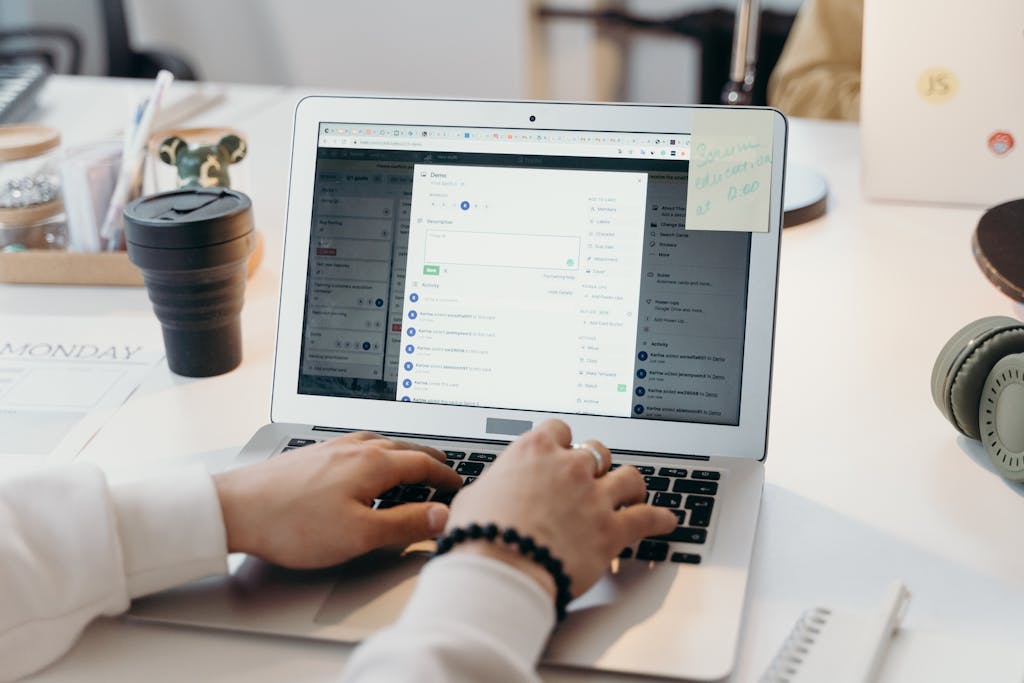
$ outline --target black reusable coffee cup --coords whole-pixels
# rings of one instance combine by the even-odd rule
[[[192,377],[213,376],[227,372],[238,366],[242,358],[240,315],[243,304],[248,259],[255,244],[250,201],[245,194],[225,188],[188,188],[143,197],[130,203],[124,210],[125,234],[129,258],[142,272],[150,300],[161,324],[169,368],[176,374]]]

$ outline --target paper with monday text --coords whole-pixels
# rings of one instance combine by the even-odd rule
[[[19,466],[30,460],[33,464],[71,461],[135,390],[164,354],[159,324],[151,318],[99,318],[11,315],[0,315],[0,465]]]

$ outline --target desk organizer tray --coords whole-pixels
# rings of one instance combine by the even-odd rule
[[[21,252],[0,253],[0,283],[35,284],[140,286],[144,284],[141,271],[130,262],[126,252],[98,253],[75,253],[52,250],[30,250]],[[264,253],[264,241],[262,233],[256,232],[256,245],[249,259],[248,268],[248,278],[252,277],[262,261]]]

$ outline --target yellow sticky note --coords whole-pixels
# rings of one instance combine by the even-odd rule
[[[770,209],[773,147],[773,114],[770,110],[716,108],[695,110],[692,129],[686,216],[686,230],[768,232],[770,225]]]

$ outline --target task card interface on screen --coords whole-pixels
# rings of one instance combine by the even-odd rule
[[[631,414],[639,290],[642,270],[647,173],[417,164],[414,170],[398,387],[399,400],[623,416]]]
[[[324,390],[336,393],[345,388],[358,395],[373,391],[384,398],[385,383],[395,383],[397,376],[402,284],[412,181],[407,169],[380,162],[350,161],[341,166],[322,162],[317,177],[315,214],[313,218],[302,371],[307,391],[321,384]]]

